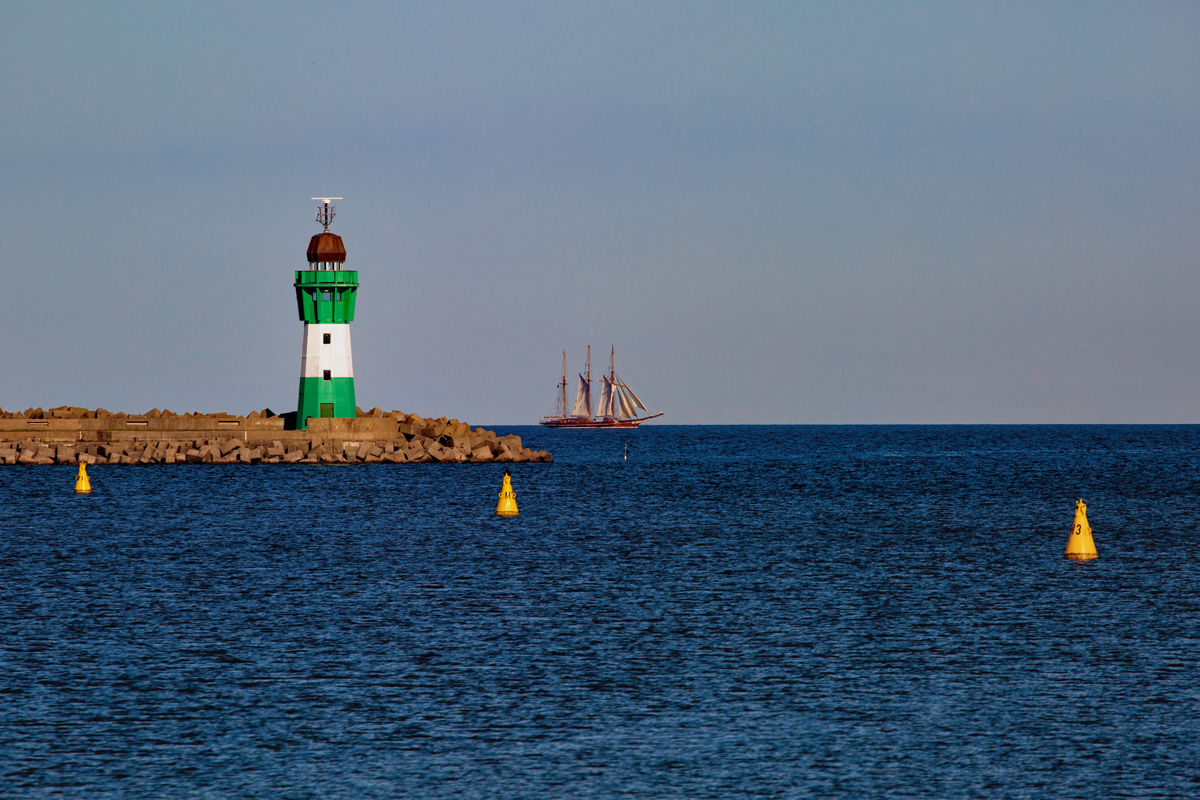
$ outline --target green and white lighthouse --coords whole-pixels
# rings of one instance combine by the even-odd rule
[[[335,215],[335,209],[329,202],[343,198],[312,198],[323,202],[317,208],[317,222],[323,225],[324,231],[311,237],[307,253],[308,269],[295,272],[295,288],[299,317],[304,323],[303,344],[296,427],[306,430],[309,417],[356,418],[356,408],[349,323],[353,321],[358,284],[356,271],[343,270],[347,252],[341,238],[327,230]]]

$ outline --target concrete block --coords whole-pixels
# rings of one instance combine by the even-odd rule
[[[237,439],[228,439],[220,442],[220,454],[224,456],[241,447],[245,443],[241,440]]]
[[[369,452],[364,459],[364,463],[381,463],[382,459],[378,456],[372,455]]]
[[[165,455],[163,461],[166,464],[172,465],[176,463],[176,454],[174,450],[168,450]]]
[[[471,452],[472,461],[485,463],[493,460],[493,456],[490,448],[486,446],[481,445]]]
[[[202,455],[198,449],[193,448],[186,451],[185,456],[185,462],[191,464],[198,463],[202,463]]]
[[[287,453],[283,458],[283,463],[296,463],[300,461],[304,458],[304,454],[298,450],[294,450]]]
[[[378,458],[382,456],[384,451],[383,449],[377,445],[372,445],[367,448],[366,453],[368,457],[373,457]]]

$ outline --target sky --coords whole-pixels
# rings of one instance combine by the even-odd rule
[[[672,424],[1200,423],[1200,5],[1193,3],[773,3],[641,2],[621,3],[0,3],[0,277],[0,409],[77,405],[133,412],[295,410],[302,330],[291,284],[316,226],[312,196],[340,196],[335,223],[361,284],[352,335],[358,404],[489,424],[531,424],[554,409],[564,350],[575,373],[590,342],[597,371],[615,346],[619,372]]]

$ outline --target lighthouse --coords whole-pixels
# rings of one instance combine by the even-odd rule
[[[322,202],[317,207],[317,223],[323,225],[324,231],[311,237],[307,252],[308,269],[296,271],[294,284],[299,316],[304,323],[303,343],[296,425],[298,429],[306,429],[309,417],[334,418],[355,418],[356,409],[349,323],[353,321],[358,284],[356,271],[345,271],[346,251],[341,237],[327,230],[336,213],[330,201],[343,198],[311,198]]]

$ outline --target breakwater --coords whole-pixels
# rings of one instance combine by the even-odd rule
[[[278,415],[266,409],[243,416],[193,413],[181,414],[154,409],[144,414],[111,413],[105,410],[63,406],[49,410],[29,409],[23,412],[0,412],[0,465],[98,464],[133,464],[430,463],[551,462],[548,451],[525,448],[519,436],[506,436],[453,419],[429,418],[394,410],[388,413],[376,408],[352,418],[309,418],[307,430],[295,430],[294,415]]]

